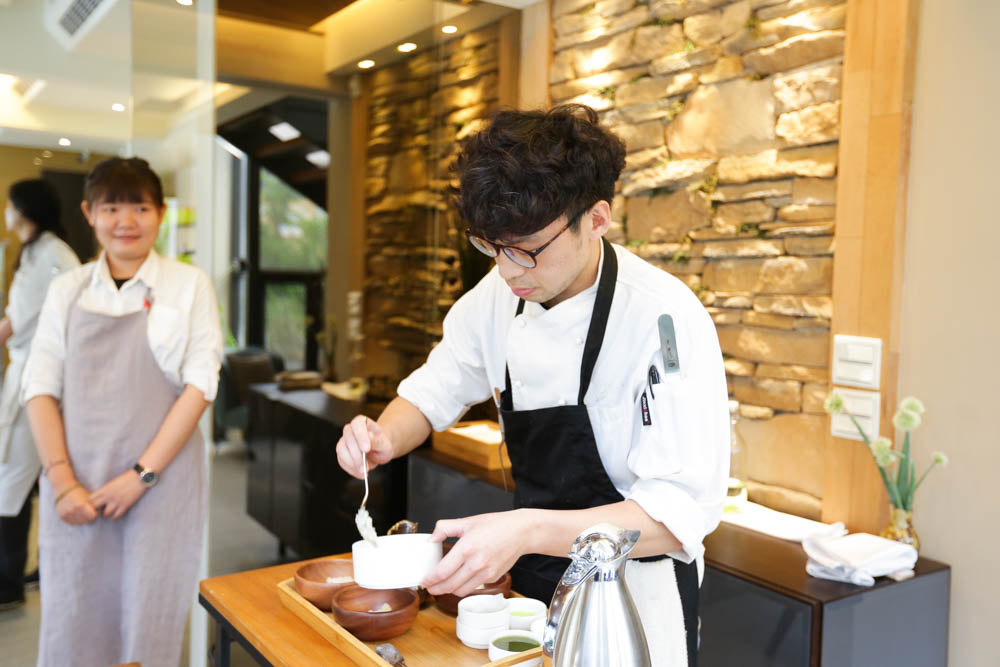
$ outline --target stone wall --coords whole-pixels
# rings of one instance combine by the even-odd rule
[[[457,141],[478,130],[484,117],[497,105],[499,28],[495,25],[458,38],[371,74],[366,184],[366,262],[364,327],[372,396],[377,401],[394,397],[397,383],[422,363],[433,344],[440,339],[442,318],[455,300],[478,276],[468,270],[477,263],[469,254],[460,220],[448,204],[449,170],[457,149]]]
[[[831,309],[833,238],[842,60],[846,6],[843,0],[553,0],[554,54],[549,76],[552,103],[580,102],[598,109],[604,124],[626,141],[627,163],[613,207],[614,218],[621,221],[611,237],[647,260],[685,281],[707,307],[718,327],[731,396],[741,402],[742,430],[751,452],[751,496],[762,503],[818,518],[823,488],[823,399],[828,390],[828,356]]]

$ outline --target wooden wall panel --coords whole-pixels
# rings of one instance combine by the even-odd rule
[[[913,91],[913,71],[917,29],[917,0],[849,0],[845,49],[835,244],[832,333],[877,337],[883,340],[880,434],[894,437],[891,420],[898,398],[899,325],[910,119]],[[888,518],[888,501],[876,468],[863,443],[826,436],[823,520],[845,522],[851,531],[880,532]]]

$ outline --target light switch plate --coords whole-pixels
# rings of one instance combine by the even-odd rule
[[[838,437],[864,441],[848,415],[853,415],[861,427],[871,440],[879,436],[880,398],[880,393],[835,387],[834,390],[844,398],[844,412],[831,417],[831,434]]]
[[[832,384],[875,390],[880,389],[880,378],[882,343],[881,339],[836,334],[834,338]]]

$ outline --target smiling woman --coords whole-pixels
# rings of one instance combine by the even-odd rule
[[[38,320],[38,329],[25,368],[22,393],[40,459],[47,472],[40,486],[40,551],[42,618],[38,665],[113,664],[139,660],[144,664],[177,664],[188,604],[195,584],[205,515],[202,440],[196,423],[216,393],[222,343],[216,304],[209,279],[200,269],[159,256],[153,249],[164,211],[161,181],[145,160],[112,158],[98,164],[86,178],[82,208],[103,249],[98,259],[53,279]],[[103,612],[83,629],[75,612],[82,591],[86,591],[87,603]],[[139,583],[151,571],[160,583],[154,592]]]

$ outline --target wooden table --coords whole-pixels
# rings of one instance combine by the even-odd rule
[[[297,562],[207,579],[200,583],[199,602],[217,622],[216,666],[227,667],[230,663],[230,643],[235,640],[260,664],[284,667],[326,665],[337,667],[355,664],[284,606],[279,599],[276,589],[278,583],[293,576],[295,571],[307,561]]]

